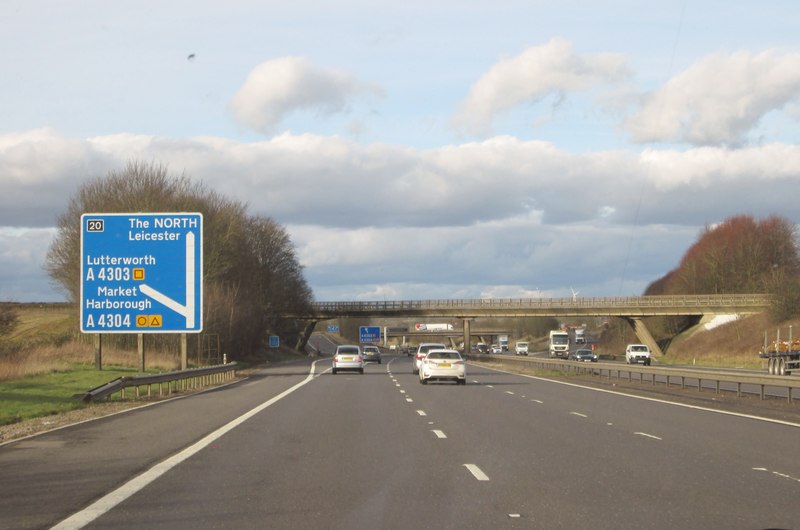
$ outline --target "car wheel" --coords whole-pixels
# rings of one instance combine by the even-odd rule
[[[359,370],[360,374],[364,374],[364,368],[362,368]]]
[[[378,360],[378,364],[382,364],[382,361],[380,360]]]
[[[332,374],[335,375],[337,374],[337,372],[336,368],[333,368],[332,370]]]
[[[423,378],[421,378],[420,381],[421,384],[426,385],[427,385],[428,382],[429,381]]]

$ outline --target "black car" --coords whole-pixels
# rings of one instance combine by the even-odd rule
[[[570,359],[582,362],[598,362],[598,357],[596,353],[590,349],[579,349],[569,353],[568,359]]]

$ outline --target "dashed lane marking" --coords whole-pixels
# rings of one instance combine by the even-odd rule
[[[439,439],[443,439],[447,438],[446,434],[443,431],[439,430],[432,430],[432,431]]]
[[[475,464],[463,464],[477,480],[482,481],[490,481],[489,477]]]
[[[421,416],[427,416],[426,412],[423,410],[417,410],[417,413]]]
[[[584,414],[577,412],[573,412],[575,411],[569,413],[572,415],[578,416],[580,417],[587,418],[588,416]]]

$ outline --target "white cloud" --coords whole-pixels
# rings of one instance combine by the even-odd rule
[[[769,112],[781,110],[798,101],[800,94],[800,54],[783,54],[773,51],[758,53],[742,51],[731,54],[714,54],[699,61],[667,82],[663,88],[646,96],[642,108],[624,124],[636,142],[670,141],[699,145],[739,145],[745,143],[748,135]]]
[[[587,91],[600,84],[620,82],[626,75],[625,61],[622,56],[614,54],[595,54],[579,55],[574,52],[571,44],[567,40],[556,38],[541,46],[531,47],[514,57],[501,59],[471,87],[468,97],[452,120],[452,124],[458,129],[469,134],[484,136],[491,133],[493,122],[496,116],[526,103],[536,102],[549,95],[555,95],[559,101],[567,92]]]
[[[320,68],[304,57],[286,57],[267,61],[255,67],[249,74],[244,84],[230,101],[230,108],[237,122],[241,125],[266,134],[273,132],[281,123],[288,114],[298,111],[311,110],[324,114],[343,113],[354,99],[367,95],[382,95],[382,90],[375,85],[360,81],[353,76],[345,72]]]
[[[229,197],[249,204],[249,212],[270,216],[289,230],[317,297],[331,300],[348,288],[351,297],[395,293],[404,298],[477,297],[487,293],[543,291],[568,297],[570,284],[584,295],[633,294],[675,266],[702,227],[742,212],[760,216],[780,214],[798,223],[795,195],[800,181],[800,145],[775,144],[738,149],[707,147],[683,151],[647,149],[641,153],[614,151],[572,154],[547,143],[504,137],[428,150],[381,144],[364,145],[334,137],[283,134],[268,140],[246,143],[212,137],[180,139],[124,134],[78,139],[36,131],[0,137],[0,167],[18,168],[0,175],[0,215],[0,226],[50,227],[84,180],[124,166],[132,158],[163,163],[175,174],[185,173]],[[4,242],[10,251],[29,252],[29,261],[42,260],[46,246],[38,236],[22,236]],[[40,271],[41,284],[47,289],[47,279]]]

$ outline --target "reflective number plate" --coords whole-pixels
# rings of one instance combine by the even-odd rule
[[[441,363],[437,366],[440,368],[450,368],[451,366],[451,364],[449,363]]]
[[[351,361],[354,359],[351,357],[344,357],[343,356],[342,361]]]

